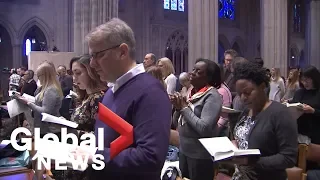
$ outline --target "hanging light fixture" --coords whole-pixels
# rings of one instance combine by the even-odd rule
[[[35,44],[36,42],[35,38],[32,38],[32,44]]]

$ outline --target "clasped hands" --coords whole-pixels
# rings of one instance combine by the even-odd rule
[[[181,95],[181,93],[177,92],[173,93],[175,94],[169,94],[169,98],[171,102],[175,109],[180,110],[188,106],[187,98]]]

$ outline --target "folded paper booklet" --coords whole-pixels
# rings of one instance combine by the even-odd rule
[[[285,104],[289,109],[289,111],[293,118],[296,120],[304,113],[303,110],[303,104],[299,103],[285,103]]]
[[[81,151],[81,156],[85,156],[89,157],[90,156],[94,156],[97,150],[97,148],[96,147],[86,146],[79,146],[65,143],[48,140],[42,139],[38,139],[37,141],[40,145],[37,150],[37,155],[42,157],[51,159],[54,162],[59,161],[59,163],[64,164],[70,168],[73,168],[73,163],[75,163],[75,159],[79,157],[74,157],[73,153],[76,149]],[[85,161],[86,165],[85,167],[81,167],[81,164],[77,163],[77,170],[83,171],[84,170],[88,167],[87,161],[86,163]]]
[[[70,90],[69,94],[72,98],[72,96],[78,98],[78,94],[71,90]]]
[[[8,113],[10,117],[11,118],[12,118],[20,114],[25,112],[30,111],[28,107],[27,106],[23,104],[18,102],[18,100],[14,99],[8,102],[7,103],[7,107]]]
[[[222,112],[227,113],[240,113],[241,111],[230,108],[223,106],[222,107]]]
[[[213,161],[218,161],[223,160],[237,156],[250,156],[254,155],[255,156],[260,155],[260,150],[258,149],[253,149],[241,150],[234,146],[232,142],[227,138],[229,137],[217,137],[213,138],[203,138],[199,139],[200,142],[210,154],[212,157]]]
[[[294,107],[299,108],[303,108],[303,104],[299,103],[286,103],[285,105],[288,107]]]
[[[63,118],[57,117],[46,113],[42,113],[42,121],[53,123],[59,124],[73,128],[77,128],[78,126],[78,124],[74,122],[67,120]]]

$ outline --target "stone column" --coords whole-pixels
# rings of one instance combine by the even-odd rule
[[[218,62],[218,0],[189,0],[188,3],[188,70],[192,70],[196,59],[199,58],[207,58],[216,62]]]
[[[8,67],[15,68],[19,68],[22,64],[22,59],[23,51],[22,53],[23,45],[21,44],[16,44],[12,46],[13,57],[12,66],[10,66]]]
[[[270,68],[275,67],[280,68],[281,75],[287,77],[288,51],[288,8],[287,4],[288,4],[287,0],[260,0],[261,18],[261,55],[264,61],[265,67]]]
[[[81,0],[81,33],[82,41],[81,45],[82,49],[82,53],[88,53],[89,50],[88,47],[87,43],[85,41],[85,37],[89,32],[91,29],[91,16],[92,18],[91,9],[91,1],[93,0]]]
[[[79,54],[88,53],[88,47],[85,41],[85,36],[94,28],[114,17],[118,17],[118,0],[73,0],[74,6],[74,52]]]
[[[306,10],[307,15],[306,38],[306,54],[305,52],[307,62],[309,62],[309,64],[314,66],[320,69],[320,53],[319,49],[320,45],[320,33],[319,35],[320,29],[320,0],[309,0],[307,3],[307,12]]]
[[[73,1],[74,13],[74,18],[73,22],[74,24],[73,26],[74,30],[73,34],[74,36],[73,41],[74,39],[74,46],[73,44],[74,52],[76,52],[77,54],[81,54],[82,52],[82,47],[81,45],[83,41],[83,38],[81,32],[82,31],[81,28],[82,21],[81,18],[81,0],[75,0]]]

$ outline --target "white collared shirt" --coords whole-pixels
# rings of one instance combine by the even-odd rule
[[[137,65],[130,70],[126,73],[120,77],[114,82],[116,83],[112,83],[113,84],[112,88],[112,92],[114,93],[124,84],[134,77],[140,74],[145,72],[145,71],[144,67],[142,63],[141,63]],[[111,86],[111,82],[110,84]]]

